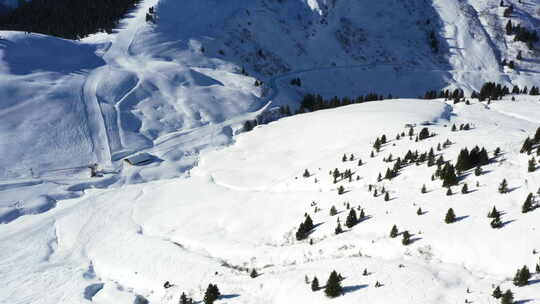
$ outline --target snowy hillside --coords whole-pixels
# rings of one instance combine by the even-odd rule
[[[55,208],[43,214],[22,217],[2,227],[0,249],[2,292],[6,303],[132,303],[138,294],[153,303],[177,303],[182,291],[200,302],[207,284],[216,283],[224,296],[217,303],[283,303],[294,302],[329,303],[322,290],[313,293],[303,278],[317,276],[322,286],[333,269],[343,274],[345,295],[330,301],[338,303],[364,302],[375,303],[454,303],[466,300],[476,303],[497,303],[490,295],[495,285],[512,289],[520,303],[540,303],[539,275],[533,275],[528,286],[516,288],[510,283],[516,269],[527,264],[532,271],[539,260],[540,241],[535,237],[538,226],[538,210],[523,214],[520,208],[529,192],[535,193],[540,186],[540,171],[527,172],[528,155],[519,153],[524,137],[533,135],[539,124],[540,104],[534,98],[520,97],[515,103],[507,99],[488,105],[480,103],[449,105],[440,100],[390,100],[349,106],[286,118],[238,136],[236,143],[225,149],[203,153],[199,166],[191,171],[191,177],[133,185],[107,190],[91,190],[82,198],[65,200]],[[409,150],[424,152],[432,148],[454,164],[460,149],[477,145],[487,148],[491,160],[479,177],[468,171],[449,197],[439,181],[430,179],[436,168],[422,163],[405,166],[395,178],[378,182],[376,178]],[[316,227],[306,240],[297,241],[294,235],[306,212],[312,217]],[[354,209],[362,208],[366,217],[350,229],[344,225],[347,215],[346,202]],[[388,237],[392,224],[413,234],[411,245],[403,246],[400,235],[395,239]],[[492,229],[487,214],[494,206],[502,212],[503,228]],[[335,182],[329,171],[352,169],[354,179]],[[414,142],[423,122],[433,122],[427,129],[436,136]],[[379,152],[370,157],[375,139],[385,134],[388,139]],[[417,124],[412,141],[407,135],[396,140],[394,135],[409,131],[405,124]],[[454,208],[458,221],[451,224],[443,223],[448,208]],[[509,193],[499,194],[497,188],[504,177],[508,181]],[[451,131],[451,126],[469,123],[473,128],[467,131]],[[453,143],[439,152],[434,148],[448,139]],[[261,275],[252,279],[244,269],[254,269]],[[342,234],[334,234],[338,218],[344,230]],[[381,194],[376,197],[368,189],[370,184]],[[465,182],[469,188],[467,195],[459,192]],[[389,194],[389,202],[380,192],[383,186]],[[176,286],[168,289],[162,287],[167,280]],[[329,215],[332,206],[337,208],[338,215]],[[344,186],[345,194],[338,195],[338,186]],[[394,162],[383,162],[392,153]],[[420,190],[425,183],[428,193],[422,194]],[[497,146],[501,149],[499,156],[493,156]],[[311,176],[302,177],[305,168]],[[375,288],[377,280],[384,286]]]
[[[258,0],[252,1],[144,0],[122,20],[113,34],[97,33],[77,41],[33,33],[0,30],[0,303],[131,303],[177,303],[183,291],[200,304],[208,283],[217,283],[223,295],[216,303],[354,303],[499,303],[490,294],[495,286],[513,290],[519,303],[540,303],[539,275],[534,273],[527,286],[516,288],[511,282],[516,270],[526,264],[533,271],[539,261],[538,210],[521,214],[522,205],[529,192],[538,203],[539,171],[527,172],[531,155],[519,153],[526,136],[533,137],[540,124],[539,96],[508,94],[501,100],[459,102],[415,99],[429,90],[462,89],[467,97],[490,81],[523,89],[540,85],[540,69],[536,42],[515,41],[515,37],[539,28],[539,1],[438,0],[386,1],[350,0]],[[410,150],[423,153],[434,147],[437,157],[456,164],[461,148],[486,147],[490,160],[478,177],[471,168],[465,171],[449,197],[438,178],[431,179],[436,167],[421,161],[401,167],[396,178],[377,180]],[[306,93],[352,98],[370,93],[400,97],[286,117],[243,133],[244,122],[263,117],[276,118],[278,106],[288,105],[294,113]],[[304,283],[317,276],[323,288],[333,268],[343,275],[344,296],[331,300]],[[308,238],[297,240],[296,233],[307,212],[316,224]],[[495,206],[501,213],[503,227],[493,230],[486,215]],[[346,228],[347,204],[359,214],[363,209],[366,217]],[[352,175],[334,183],[334,169],[351,170]],[[370,157],[376,139],[385,134],[389,141]],[[415,142],[423,126],[436,136]],[[456,212],[456,223],[443,223],[449,207]],[[412,243],[404,247],[401,242],[404,229],[412,233]],[[499,194],[497,187],[506,178],[510,193]],[[451,131],[451,125],[471,125],[471,130]],[[399,231],[398,239],[388,237],[394,223]],[[345,233],[335,234],[338,218]],[[415,125],[412,141],[408,135],[409,125]],[[330,215],[331,206],[336,206],[338,215]],[[250,279],[252,268],[261,275]],[[468,194],[459,192],[467,182]],[[164,289],[165,280],[175,285]],[[393,161],[382,161],[392,153]],[[447,140],[452,143],[437,150]]]

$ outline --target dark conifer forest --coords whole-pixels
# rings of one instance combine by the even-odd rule
[[[15,30],[40,33],[70,39],[79,39],[94,33],[101,32],[111,33],[118,23],[121,17],[135,7],[140,0],[79,0],[75,1],[69,0],[34,0],[24,4],[5,15],[0,17],[0,30]]]

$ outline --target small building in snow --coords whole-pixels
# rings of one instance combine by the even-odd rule
[[[156,161],[157,159],[156,157],[150,154],[146,153],[140,153],[128,157],[124,159],[125,162],[131,165],[136,166],[140,166],[148,164]]]

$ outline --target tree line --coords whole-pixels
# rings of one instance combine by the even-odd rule
[[[117,0],[113,1],[103,0],[80,0],[76,1],[68,0],[33,0],[25,2],[5,15],[0,17],[0,30],[13,30],[40,33],[70,39],[79,39],[94,33],[101,32],[111,33],[113,29],[117,27],[119,21],[127,12],[135,7],[141,0]]]

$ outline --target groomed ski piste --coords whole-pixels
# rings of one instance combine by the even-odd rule
[[[243,122],[280,105],[296,106],[305,92],[344,96],[377,92],[412,98],[437,87],[463,88],[468,95],[487,81],[531,87],[540,83],[534,53],[525,52],[519,71],[500,66],[500,59],[515,55],[523,45],[497,33],[497,25],[505,22],[499,4],[486,1],[456,1],[370,3],[371,10],[365,12],[366,1],[339,1],[334,8],[322,1],[238,1],[233,4],[214,1],[161,1],[143,1],[112,35],[98,34],[75,42],[33,33],[0,32],[0,223],[0,303],[140,303],[178,303],[182,291],[200,303],[209,283],[217,284],[223,296],[216,303],[465,303],[500,303],[490,295],[495,286],[512,290],[518,303],[540,303],[540,276],[534,274],[527,286],[516,287],[511,283],[516,270],[526,264],[533,272],[540,259],[539,210],[523,214],[520,208],[530,192],[538,202],[540,171],[528,172],[529,155],[519,153],[526,136],[532,137],[540,124],[540,101],[537,96],[509,95],[489,103],[470,98],[471,105],[449,101],[405,98],[371,102],[286,117],[242,134]],[[390,155],[402,157],[409,150],[425,152],[448,139],[452,144],[436,153],[454,164],[461,148],[485,147],[491,160],[479,177],[468,171],[448,197],[439,179],[431,180],[436,167],[413,164],[402,169],[397,177],[379,182],[376,177],[394,164],[382,160]],[[314,293],[304,279],[317,276],[323,287],[332,269],[343,274],[344,295],[329,300],[321,290]],[[450,52],[434,56],[424,40],[427,29],[413,26],[428,16],[443,25],[441,46]],[[305,240],[297,241],[294,235],[307,212],[317,226]],[[346,228],[347,204],[364,209],[367,217],[351,228]],[[426,125],[436,136],[416,142],[407,136],[395,139],[397,133],[408,132],[412,124],[416,135]],[[151,164],[131,167],[122,159],[142,153],[153,155]],[[414,235],[410,246],[388,236],[393,225]],[[334,183],[329,172],[335,169],[355,171],[353,180]],[[486,215],[495,206],[502,212],[503,228],[493,229]],[[370,158],[375,139],[385,133],[390,141]],[[516,3],[518,11],[536,12],[537,2]],[[518,14],[519,21],[535,28],[538,21],[530,14]],[[157,23],[147,23],[144,19],[149,7],[157,7]],[[369,184],[389,192],[389,202],[369,191]],[[453,207],[459,221],[446,225],[443,220],[448,209]],[[88,165],[98,163],[100,176],[90,179]],[[512,191],[503,195],[496,190],[504,178]],[[451,125],[470,124],[472,130],[451,132]],[[302,89],[288,84],[293,77],[302,78]],[[263,48],[265,58],[253,63],[258,50]],[[335,234],[338,217],[345,232]],[[354,154],[354,161],[342,161],[343,154]],[[464,182],[470,187],[467,195],[459,192]],[[260,274],[254,279],[248,275],[253,268]],[[328,214],[331,207],[336,206],[338,215]],[[254,86],[255,79],[263,80],[264,86]],[[324,16],[327,26],[315,22]],[[164,289],[166,280],[175,286]],[[361,11],[365,19],[354,19]],[[346,193],[337,194],[342,184]],[[419,191],[425,183],[428,193]]]

